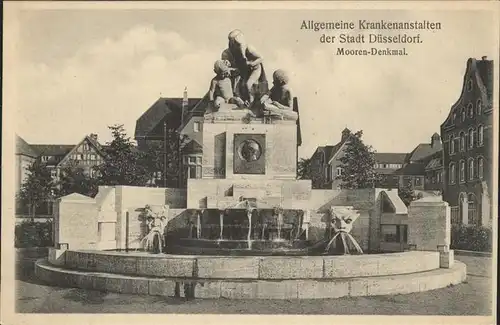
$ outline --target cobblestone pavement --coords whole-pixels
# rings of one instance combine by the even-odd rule
[[[201,299],[186,301],[180,298],[144,296],[108,293],[79,289],[61,288],[40,284],[34,276],[32,269],[32,261],[24,261],[22,267],[18,267],[16,285],[16,300],[17,312],[26,313],[168,313],[195,314],[203,313],[218,314],[319,314],[342,315],[365,315],[369,314],[392,315],[490,315],[492,311],[492,281],[491,258],[466,256],[456,256],[456,259],[466,263],[468,276],[466,282],[458,285],[426,292],[403,295],[368,297],[348,297],[336,299],[304,300],[237,300],[221,299],[217,300]]]

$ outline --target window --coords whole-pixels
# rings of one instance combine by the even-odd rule
[[[480,125],[478,128],[478,146],[482,146],[484,143],[484,126]]]
[[[422,181],[420,177],[415,177],[414,180],[414,185],[416,186],[420,186],[422,185]]]
[[[461,160],[460,163],[460,182],[464,182],[465,180],[465,161]]]
[[[472,103],[469,103],[467,107],[469,118],[472,118],[474,115],[474,109]]]
[[[461,121],[464,122],[466,118],[466,113],[464,108],[462,108],[461,111]]]
[[[185,178],[201,178],[202,176],[201,156],[185,156],[184,159],[185,164],[184,168],[185,174]]]
[[[469,79],[467,83],[467,91],[471,91],[473,87],[473,83],[472,79]]]
[[[441,183],[442,181],[442,172],[437,172],[436,175],[437,179],[437,183]]]
[[[194,132],[200,132],[200,122],[197,122],[197,121],[193,123]]]
[[[336,173],[337,177],[341,176],[343,171],[344,170],[340,167],[337,167],[336,169]]]
[[[469,147],[471,150],[474,146],[474,140],[475,142],[474,135],[474,131],[473,129],[469,129],[468,135],[469,141]]]
[[[396,225],[381,225],[381,231],[382,237],[384,242],[400,242],[399,238],[400,236],[399,231],[399,227]]]
[[[481,179],[483,179],[484,172],[483,168],[484,170],[484,162],[482,157],[479,157],[478,160],[478,177]]]
[[[89,151],[89,147],[88,143],[84,143],[83,146],[83,150],[85,151]]]
[[[455,152],[455,143],[454,136],[452,133],[449,137],[449,152],[450,154],[454,154]]]
[[[475,172],[474,159],[470,158],[468,162],[468,175],[469,180],[473,180],[474,178]]]
[[[57,176],[57,170],[56,169],[52,169],[51,172],[51,177],[54,178]]]
[[[385,242],[400,243],[402,242],[407,243],[407,236],[408,238],[407,229],[407,225],[396,225],[382,224],[381,227],[382,240]]]
[[[465,135],[462,131],[460,134],[460,147],[459,147],[461,152],[465,151]]]
[[[450,163],[449,170],[449,184],[454,184],[456,179],[456,168],[454,163]]]
[[[481,115],[482,113],[482,103],[481,99],[478,99],[477,102],[476,106],[478,107],[476,107],[477,111],[477,115]]]

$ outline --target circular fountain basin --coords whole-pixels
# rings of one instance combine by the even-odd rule
[[[462,282],[467,274],[464,263],[456,262],[448,268],[440,268],[440,252],[413,251],[400,253],[334,256],[208,256],[153,254],[142,252],[92,251],[73,251],[67,250],[59,259],[50,261],[42,260],[37,262],[35,270],[38,277],[43,280],[56,285],[98,290],[109,292],[205,298],[261,299],[326,298],[409,293],[435,289]]]

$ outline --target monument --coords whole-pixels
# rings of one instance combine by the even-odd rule
[[[229,46],[214,63],[215,75],[208,91],[208,101],[203,108],[201,144],[203,149],[201,178],[188,178],[186,188],[155,188],[124,186],[101,186],[95,199],[73,194],[58,200],[55,210],[55,246],[50,252],[48,261],[37,261],[36,272],[41,279],[61,285],[115,292],[207,298],[324,298],[417,292],[459,283],[465,279],[465,265],[454,261],[449,245],[450,207],[441,200],[428,201],[424,199],[414,202],[408,210],[394,192],[386,189],[330,190],[311,189],[311,180],[297,180],[297,154],[300,132],[298,99],[292,95],[288,74],[281,68],[273,72],[273,87],[268,89],[262,56],[246,42],[240,29],[229,33]],[[408,227],[407,238],[394,245],[390,236],[385,239],[382,229],[387,225]]]

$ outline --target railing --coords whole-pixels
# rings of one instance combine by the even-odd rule
[[[476,225],[480,226],[480,219],[478,213],[478,209],[474,208],[473,209],[469,208],[468,211],[468,223],[474,225]]]
[[[454,207],[451,207],[451,223],[454,224],[461,224],[462,222],[460,214],[460,210],[458,206]]]

